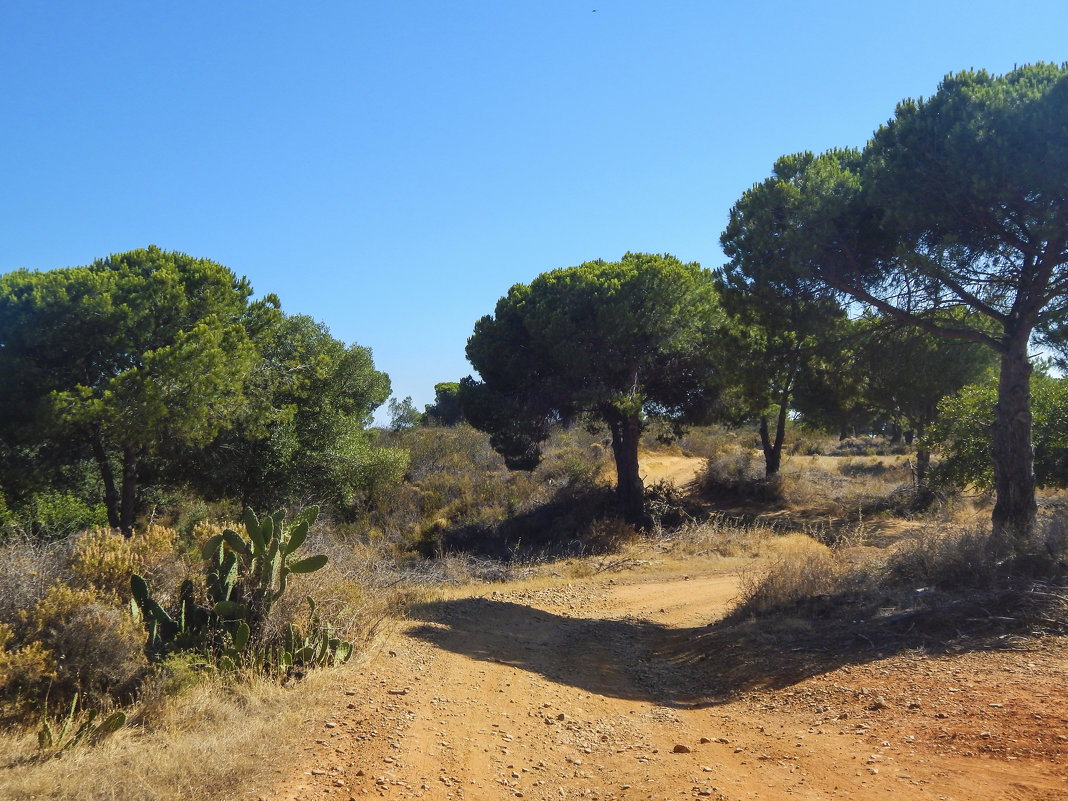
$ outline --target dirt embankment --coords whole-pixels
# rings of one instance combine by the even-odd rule
[[[616,575],[521,589],[481,591],[417,608],[351,676],[349,688],[330,712],[314,724],[318,732],[306,748],[305,771],[268,798],[307,801],[318,798],[531,799],[801,799],[898,797],[965,800],[1068,798],[1068,704],[1063,691],[1068,674],[1068,647],[1054,639],[1016,644],[1015,649],[936,656],[907,652],[848,663],[789,682],[776,681],[773,664],[766,666],[767,687],[726,688],[716,678],[718,654],[693,647],[735,594],[736,577],[715,573],[684,575]]]

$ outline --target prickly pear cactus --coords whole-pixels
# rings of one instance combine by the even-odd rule
[[[320,509],[309,506],[290,525],[286,525],[283,511],[261,519],[249,508],[242,517],[243,532],[228,528],[206,541],[200,554],[207,564],[205,583],[208,606],[197,605],[192,581],[183,584],[176,612],[169,613],[151,596],[145,579],[135,574],[131,579],[131,611],[142,620],[148,633],[147,652],[157,656],[172,650],[198,649],[213,655],[223,670],[245,667],[264,669],[272,663],[282,668],[296,664],[321,666],[343,662],[352,654],[352,645],[335,636],[330,627],[320,624],[312,598],[308,598],[311,610],[305,635],[291,625],[283,645],[269,650],[262,644],[265,625],[276,602],[286,591],[291,574],[308,574],[325,567],[329,558],[322,554],[297,559],[294,554],[304,543]]]
[[[202,552],[203,557],[216,565],[208,577],[209,594],[214,604],[214,611],[222,620],[243,620],[249,625],[254,639],[260,632],[274,604],[286,590],[290,574],[312,573],[326,565],[329,557],[321,554],[297,560],[293,558],[294,552],[305,542],[311,526],[318,517],[319,506],[306,508],[288,528],[282,512],[259,519],[252,509],[246,509],[242,519],[244,535],[232,529],[227,529],[207,541]]]

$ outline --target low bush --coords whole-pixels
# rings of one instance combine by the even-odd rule
[[[557,486],[554,493],[545,501],[527,511],[520,511],[495,519],[446,525],[446,521],[422,530],[422,538],[409,544],[423,557],[439,557],[458,552],[505,560],[577,556],[596,551],[606,543],[604,537],[593,543],[594,526],[614,515],[615,506],[614,491],[607,486],[575,487]]]
[[[24,707],[24,699],[35,699],[47,690],[47,686],[56,669],[56,663],[53,653],[37,640],[19,645],[12,626],[6,623],[0,623],[0,698],[14,703],[12,711],[18,714]]]
[[[1062,514],[1044,518],[1030,542],[1021,547],[1013,545],[994,535],[988,526],[951,528],[928,526],[921,528],[906,538],[894,549],[887,562],[887,580],[913,587],[923,587],[945,591],[984,590],[1016,586],[1037,580],[1061,584],[1068,580],[1068,521]]]
[[[0,538],[32,538],[40,540],[58,540],[90,528],[108,526],[106,509],[102,503],[91,505],[73,493],[50,490],[35,493],[17,509],[8,511],[0,517]]]
[[[786,444],[786,451],[791,454],[808,456],[817,455],[826,455],[834,453],[839,443],[839,438],[828,434],[820,430],[802,426],[792,426]]]
[[[93,591],[72,589],[64,585],[55,585],[41,601],[25,616],[30,627],[29,640],[39,642],[55,656],[56,666],[48,693],[49,702],[54,706],[68,704],[77,692],[90,707],[109,707],[132,699],[140,683],[150,672],[144,655],[142,631],[127,611],[100,597]]]
[[[711,458],[725,452],[731,452],[743,449],[752,450],[755,445],[755,438],[752,432],[743,432],[736,429],[719,426],[702,426],[688,429],[679,440],[680,449],[684,454],[706,458]]]
[[[69,560],[70,582],[73,586],[93,589],[100,593],[123,599],[129,599],[130,575],[134,573],[151,576],[161,576],[167,572],[166,568],[173,566],[178,557],[175,550],[177,534],[173,529],[158,525],[150,525],[127,537],[111,529],[94,529],[83,533],[75,538]]]
[[[885,576],[887,582],[917,588],[935,588],[945,590],[959,590],[989,588],[997,584],[1000,563],[1007,556],[993,547],[994,540],[989,529],[973,527],[952,529],[924,527],[911,534],[900,542],[888,559]]]
[[[834,448],[833,454],[841,456],[879,456],[902,455],[908,452],[908,446],[901,442],[893,442],[883,437],[852,437],[840,440]]]
[[[0,622],[11,624],[17,622],[22,611],[33,607],[47,592],[55,582],[65,580],[70,549],[70,541],[42,542],[26,538],[8,540],[0,546]]]
[[[755,450],[736,442],[727,445],[717,453],[707,457],[705,469],[697,479],[700,495],[707,500],[722,503],[774,502],[781,497],[781,478],[777,476],[770,479],[765,478],[763,461]]]
[[[775,541],[777,554],[769,566],[743,574],[739,604],[731,616],[735,618],[762,617],[783,614],[790,616],[805,615],[820,616],[829,600],[834,596],[836,604],[855,601],[864,591],[868,584],[868,574],[863,568],[839,558],[833,550],[805,535],[793,534]]]
[[[104,708],[129,701],[149,671],[140,630],[127,611],[117,606],[112,598],[103,598],[91,589],[75,589],[57,582],[28,609],[22,611],[15,622],[0,622],[0,699],[6,702],[4,717],[21,717],[38,714],[47,702],[54,707],[71,705],[77,698],[85,706]]]
[[[8,541],[0,549],[0,717],[23,719],[77,702],[78,710],[111,707],[131,701],[157,669],[165,674],[173,651],[158,639],[169,624],[189,634],[176,648],[190,647],[199,662],[216,667],[228,659],[231,667],[244,662],[243,647],[260,655],[247,665],[275,664],[266,654],[294,653],[287,662],[322,664],[324,652],[332,660],[345,640],[345,633],[367,622],[359,617],[366,602],[351,557],[341,559],[332,577],[301,588],[289,604],[259,604],[257,590],[267,581],[273,601],[290,598],[284,593],[285,568],[270,581],[266,572],[261,583],[243,566],[256,549],[234,531],[224,535],[225,526],[201,522],[188,540],[166,526],[149,525],[128,538],[100,527],[60,542]],[[308,578],[326,559],[326,555],[304,559],[289,553],[299,545],[293,530],[284,527],[285,567]],[[189,554],[192,538],[227,562],[214,568],[216,582],[212,584],[212,560]],[[137,608],[145,622],[131,615],[131,575],[141,574]],[[256,637],[233,638],[242,622],[256,622]],[[312,539],[331,543],[334,553],[344,557],[346,545],[317,533]],[[322,601],[310,607],[304,597],[322,591]],[[238,579],[231,584],[219,576],[228,575],[229,559]],[[211,587],[229,587],[229,595],[212,597]],[[250,616],[243,617],[242,605],[248,605]],[[160,657],[154,666],[145,655]]]
[[[662,528],[675,528],[687,521],[706,516],[704,510],[685,492],[671,481],[659,481],[647,486],[645,496],[646,510],[653,520],[656,526]]]
[[[741,599],[725,623],[778,617],[837,618],[839,623],[854,625],[868,620],[874,626],[906,619],[919,626],[924,619],[937,630],[935,637],[992,622],[1022,631],[1068,632],[1068,524],[1063,516],[1047,517],[1033,541],[1024,548],[1009,548],[985,527],[926,526],[916,530],[887,552],[881,550],[877,558],[858,558],[852,547],[830,548],[815,545],[785,554],[743,580]]]

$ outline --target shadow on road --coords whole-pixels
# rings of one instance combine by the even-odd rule
[[[569,617],[518,603],[482,598],[468,598],[420,605],[409,612],[416,622],[406,634],[473,659],[510,665],[589,692],[676,708],[701,708],[725,702],[740,693],[788,687],[807,678],[848,665],[861,665],[920,647],[928,654],[1012,645],[1003,634],[977,632],[977,636],[962,635],[951,639],[935,637],[908,614],[882,620],[816,621],[787,616],[758,622],[729,623],[722,621],[698,628],[670,628],[648,620]],[[959,615],[972,614],[966,608]]]

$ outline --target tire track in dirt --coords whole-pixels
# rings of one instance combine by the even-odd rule
[[[905,658],[821,674],[778,690],[723,697],[706,693],[699,678],[716,670],[715,654],[699,663],[671,661],[673,656],[723,610],[736,585],[731,575],[691,575],[666,578],[626,576],[539,588],[493,591],[424,605],[398,626],[369,664],[353,672],[349,691],[309,748],[304,775],[269,798],[308,801],[321,798],[526,799],[774,799],[885,798],[889,792],[936,800],[1068,798],[1064,761],[1056,750],[1010,758],[939,748],[935,709],[917,710],[895,701],[880,708],[878,697],[896,698],[894,688],[915,695],[917,682],[936,687],[971,657],[985,665],[993,655],[977,653],[957,660]],[[1066,656],[1062,647],[1037,675],[1053,686],[1064,686]],[[1002,681],[1017,674],[992,676],[999,699],[1012,694]],[[986,696],[973,686],[974,704],[984,705]],[[1049,713],[1049,725],[1066,722]]]

